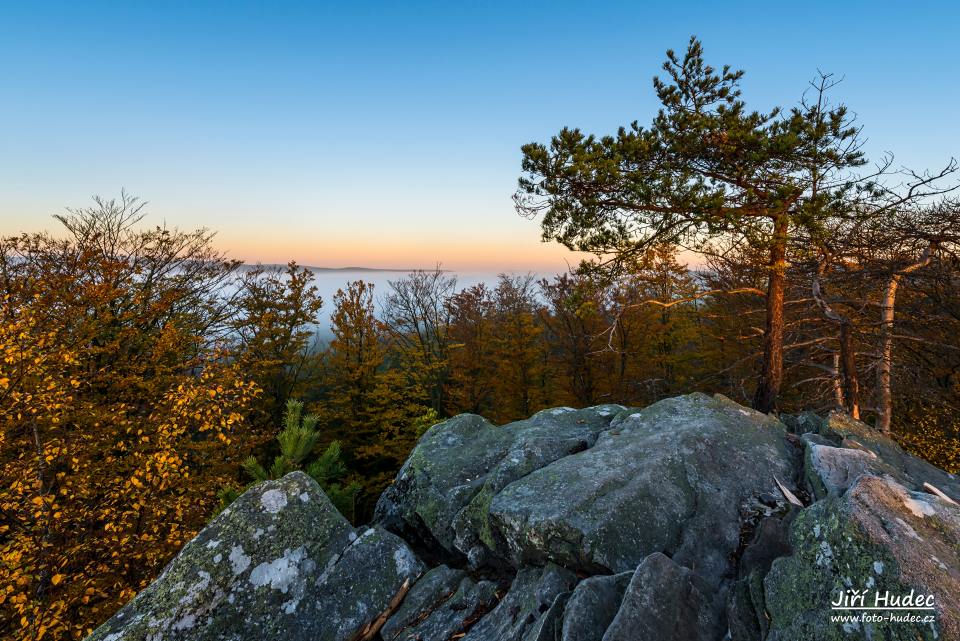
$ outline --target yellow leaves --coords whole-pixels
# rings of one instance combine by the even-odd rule
[[[233,446],[232,432],[242,427],[250,405],[260,392],[238,368],[219,358],[176,360],[182,333],[170,336],[162,357],[143,362],[121,361],[130,333],[103,346],[78,352],[70,345],[89,345],[84,335],[64,336],[67,321],[50,332],[26,306],[23,313],[0,325],[0,454],[5,480],[0,486],[0,603],[0,637],[14,641],[44,639],[79,639],[135,594],[164,566],[177,548],[197,531],[211,511],[212,489],[223,484]]]

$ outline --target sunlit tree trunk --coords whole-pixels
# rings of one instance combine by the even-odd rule
[[[894,316],[896,296],[900,282],[904,274],[917,270],[926,265],[931,261],[934,248],[932,244],[926,248],[918,261],[898,272],[891,274],[886,284],[881,305],[881,333],[880,360],[877,370],[877,407],[878,411],[877,428],[886,434],[891,433],[892,415],[892,365]]]
[[[787,238],[789,221],[786,215],[782,213],[774,217],[774,226],[770,257],[768,287],[766,299],[766,324],[764,338],[764,351],[761,375],[754,401],[754,407],[761,412],[770,412],[775,411],[783,377],[783,346],[785,321],[784,316],[784,302],[786,283],[786,260]]]

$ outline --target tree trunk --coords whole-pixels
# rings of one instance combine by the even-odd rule
[[[933,253],[936,247],[932,242],[921,255],[918,261],[898,272],[891,274],[884,291],[881,307],[881,335],[880,360],[877,370],[877,406],[878,416],[876,428],[889,436],[891,431],[892,417],[892,393],[891,389],[892,373],[893,329],[896,294],[903,274],[912,272],[925,266],[931,262]]]
[[[843,390],[840,375],[840,355],[838,352],[834,352],[832,356],[833,360],[833,369],[831,373],[832,378],[835,404],[838,411],[845,407],[845,404],[843,396]]]
[[[778,397],[782,383],[783,373],[784,305],[786,282],[786,252],[789,220],[785,214],[779,214],[773,218],[774,226],[770,255],[768,287],[766,298],[766,322],[764,338],[764,353],[761,373],[754,401],[754,408],[762,412],[771,412],[776,410]]]
[[[851,324],[847,321],[840,324],[840,354],[842,378],[844,392],[843,396],[846,402],[846,410],[853,419],[860,419],[859,395],[859,385]]]
[[[839,325],[839,352],[834,354],[834,368],[833,373],[836,399],[839,405],[855,419],[860,419],[859,394],[859,379],[857,369],[853,330],[854,325],[850,317],[842,314],[829,305],[822,289],[821,279],[827,268],[827,259],[825,255],[820,262],[812,282],[811,293],[827,319]]]
[[[877,407],[878,411],[877,428],[885,434],[889,434],[891,430],[892,414],[892,396],[891,392],[893,327],[895,298],[900,278],[900,274],[893,274],[888,281],[884,292],[881,309],[881,336],[880,359],[877,376]]]

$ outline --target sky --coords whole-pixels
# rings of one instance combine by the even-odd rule
[[[56,229],[52,214],[89,204],[92,194],[117,195],[122,188],[149,201],[147,223],[217,230],[217,246],[248,262],[399,268],[443,266],[455,270],[561,270],[580,259],[556,244],[541,243],[538,223],[518,216],[512,205],[524,142],[545,141],[565,125],[604,135],[634,120],[649,122],[658,109],[651,82],[669,48],[681,50],[693,33],[703,40],[708,63],[745,69],[743,92],[749,106],[793,105],[819,69],[844,78],[834,93],[858,115],[871,158],[892,151],[899,165],[934,169],[959,153],[960,60],[955,48],[960,4],[857,2],[753,3],[719,2],[211,2],[0,2],[0,234]]]

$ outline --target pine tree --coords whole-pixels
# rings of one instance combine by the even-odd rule
[[[702,45],[693,37],[683,56],[667,51],[666,79],[654,78],[654,86],[662,107],[648,128],[636,122],[607,137],[586,136],[578,129],[563,129],[548,146],[536,143],[523,146],[523,173],[515,202],[522,214],[542,217],[543,238],[557,240],[569,248],[596,254],[605,270],[621,273],[636,256],[652,245],[690,241],[695,244],[722,234],[740,235],[766,255],[766,315],[763,363],[754,403],[762,412],[775,409],[783,377],[784,302],[788,247],[798,228],[816,229],[826,218],[849,211],[846,199],[851,189],[868,183],[852,172],[866,162],[860,150],[859,132],[843,104],[831,107],[825,95],[834,83],[822,76],[811,101],[803,100],[793,110],[748,111],[738,87],[743,73],[726,66],[718,70],[704,63]]]
[[[355,501],[361,486],[355,481],[344,485],[341,481],[348,471],[341,458],[341,447],[339,441],[332,441],[322,453],[311,461],[306,462],[312,457],[320,436],[317,429],[318,417],[313,414],[303,415],[303,402],[291,399],[287,402],[284,418],[284,428],[276,437],[280,451],[268,469],[252,455],[243,462],[243,468],[255,483],[280,478],[293,471],[303,470],[318,483],[336,507],[349,518],[353,519],[355,515]],[[239,495],[239,491],[231,487],[226,487],[219,494],[222,510]]]

